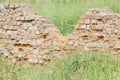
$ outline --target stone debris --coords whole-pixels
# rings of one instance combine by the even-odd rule
[[[120,14],[118,14],[114,12],[110,9],[109,8],[105,8],[101,9],[97,8],[98,9],[89,9],[84,16],[82,16],[75,28],[75,31],[72,33],[75,35],[80,37],[78,38],[82,41],[79,43],[83,43],[83,45],[80,44],[80,46],[86,47],[85,49],[84,47],[85,51],[87,47],[87,51],[88,50],[96,50],[107,51],[105,50],[112,51],[110,50],[120,52],[120,37],[119,39],[120,31]]]
[[[51,23],[49,19],[41,16],[39,16],[31,10],[30,5],[24,4],[1,4],[0,7],[0,55],[2,55],[7,58],[11,59],[14,63],[21,61],[25,61],[31,63],[38,63],[43,64],[47,61],[49,61],[53,58],[58,57],[65,52],[73,51],[74,50],[78,47],[82,47],[82,50],[95,50],[93,51],[100,50],[104,51],[103,50],[120,52],[120,25],[120,15],[116,13],[109,9],[90,9],[78,22],[73,33],[74,34],[69,34],[68,36],[64,36],[62,35],[57,27]]]

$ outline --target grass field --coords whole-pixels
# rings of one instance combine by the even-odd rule
[[[9,62],[2,58],[0,58],[0,80],[120,80],[120,59],[115,59],[109,55],[104,55],[107,53],[97,52],[88,52],[81,55],[80,56],[80,52],[75,51],[77,52],[73,52],[67,57],[69,58],[64,58],[64,57],[56,61],[54,61],[47,66],[40,67],[40,66],[23,67],[18,66]],[[101,8],[105,6],[108,6],[114,10],[115,12],[120,13],[120,0],[0,0],[0,3],[27,3],[31,4],[32,7],[35,12],[39,14],[37,15],[47,16],[52,22],[54,24],[60,29],[63,35],[66,35],[73,32],[74,28],[74,27],[79,19],[87,10],[87,9],[94,8]]]
[[[45,66],[40,67],[40,66],[31,65],[31,67],[20,67],[13,64],[8,63],[4,61],[2,62],[0,67],[1,69],[1,73],[0,80],[119,80],[120,78],[120,59],[115,59],[109,55],[105,55],[104,53],[96,52],[87,52],[81,55],[76,52],[74,52],[71,54],[66,58],[64,58],[64,57],[56,61],[54,61]]]

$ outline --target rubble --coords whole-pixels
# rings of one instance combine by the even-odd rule
[[[114,51],[119,53],[120,51],[120,24],[120,15],[116,13],[109,9],[104,8],[102,9],[92,9],[88,10],[86,14],[78,21],[78,23],[75,28],[75,31],[67,36],[63,36],[60,32],[60,31],[55,25],[51,23],[49,19],[41,16],[39,16],[31,10],[30,6],[26,4],[1,4],[0,7],[0,56],[1,54],[5,57],[10,59],[15,63],[21,61],[25,61],[31,63],[37,63],[44,64],[44,62],[49,61],[53,58],[55,57],[59,57],[62,53],[66,52],[73,51],[78,47],[82,47],[82,50],[88,51],[90,50],[97,51],[95,50],[105,51],[103,50],[110,51]]]
[[[31,9],[29,5],[25,4],[1,4],[0,7],[1,14],[0,17],[0,41],[1,45],[0,46],[0,53],[4,53],[2,54],[7,58],[12,58],[13,63],[14,62],[17,62],[17,60],[21,61],[25,59],[27,61],[31,63],[41,63],[45,61],[43,60],[47,60],[49,59],[49,55],[45,55],[48,54],[52,51],[61,51],[64,47],[66,40],[67,42],[67,37],[62,36],[62,35],[55,25],[52,24],[48,18],[42,17],[35,14]]]
[[[86,47],[88,51],[89,50],[99,50],[104,51],[108,50],[109,52],[114,51],[120,52],[119,47],[120,41],[118,36],[120,35],[119,30],[120,32],[120,17],[117,15],[120,15],[120,14],[118,14],[114,12],[109,8],[105,8],[101,9],[97,8],[98,9],[89,9],[84,16],[82,16],[75,28],[75,31],[72,33],[75,35],[80,37],[78,38],[82,41],[79,43],[83,43],[85,44],[79,46]],[[85,47],[84,49],[86,50]]]

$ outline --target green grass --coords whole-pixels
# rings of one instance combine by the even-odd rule
[[[34,11],[38,13],[38,15],[49,17],[53,24],[54,24],[61,30],[62,34],[66,35],[67,34],[72,33],[74,31],[74,27],[79,19],[88,9],[93,8],[101,8],[105,6],[109,6],[111,8],[116,12],[120,13],[120,0],[0,0],[1,3],[13,3],[17,2],[22,3],[27,3],[31,4],[32,7]]]
[[[102,53],[92,52],[81,55],[80,56],[79,52],[73,52],[68,58],[64,58],[64,57],[56,61],[54,61],[47,66],[42,67],[38,66],[32,66],[28,68],[26,67],[21,67],[14,64],[12,64],[6,61],[6,59],[0,58],[0,80],[119,80],[120,78],[120,59],[114,59],[110,56],[109,55],[105,55]],[[45,16],[49,18],[52,22],[54,24],[61,30],[62,34],[66,35],[73,32],[74,28],[74,27],[79,19],[87,10],[87,9],[94,8],[101,8],[105,6],[108,6],[114,10],[115,12],[120,13],[120,0],[0,0],[0,3],[13,3],[17,2],[22,3],[28,3],[32,5],[33,10],[41,16]]]
[[[119,80],[120,78],[120,60],[119,58],[115,59],[109,55],[105,54],[107,53],[93,52],[87,52],[83,54],[79,54],[78,52],[74,52],[71,54],[66,58],[62,57],[62,58],[56,61],[54,61],[48,65],[43,67],[38,66],[24,67],[20,67],[18,66],[14,67],[13,65],[9,66],[9,64],[4,62],[5,63],[3,67],[1,68],[3,69],[2,72],[3,75],[2,75],[0,80]]]

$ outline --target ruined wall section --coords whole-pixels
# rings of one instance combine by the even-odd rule
[[[69,51],[74,51],[78,46],[80,50],[81,47],[81,50],[86,51],[92,50],[95,51],[103,51],[120,52],[120,15],[107,8],[99,9],[92,9],[88,10],[86,14],[82,16],[75,28],[75,31],[71,34],[67,36],[63,36],[57,28],[56,26],[51,23],[49,19],[41,16],[39,16],[31,10],[30,6],[26,4],[1,4],[0,7],[0,54],[1,54],[5,57],[10,59],[14,62],[23,61],[27,61],[31,63],[43,63],[50,60],[54,57],[59,57],[59,55],[63,54]]]
[[[120,49],[120,45],[119,47],[120,41],[120,15],[112,11],[112,10],[108,8],[105,8],[101,9],[89,9],[84,16],[82,16],[75,28],[75,32],[74,30],[73,34],[79,36],[80,45],[82,46],[84,50],[93,50],[110,51],[118,51],[119,53]]]
[[[3,53],[5,57],[10,58],[15,61],[17,60],[15,59],[22,59],[26,58],[30,62],[34,61],[35,62],[42,62],[38,60],[43,58],[47,59],[47,57],[50,57],[45,54],[52,52],[50,51],[58,50],[56,49],[60,50],[60,47],[63,47],[62,41],[60,37],[62,37],[61,33],[60,32],[57,28],[57,27],[52,24],[51,23],[47,18],[39,16],[30,9],[29,5],[23,4],[2,4],[4,5],[0,5],[0,44],[1,53]]]

